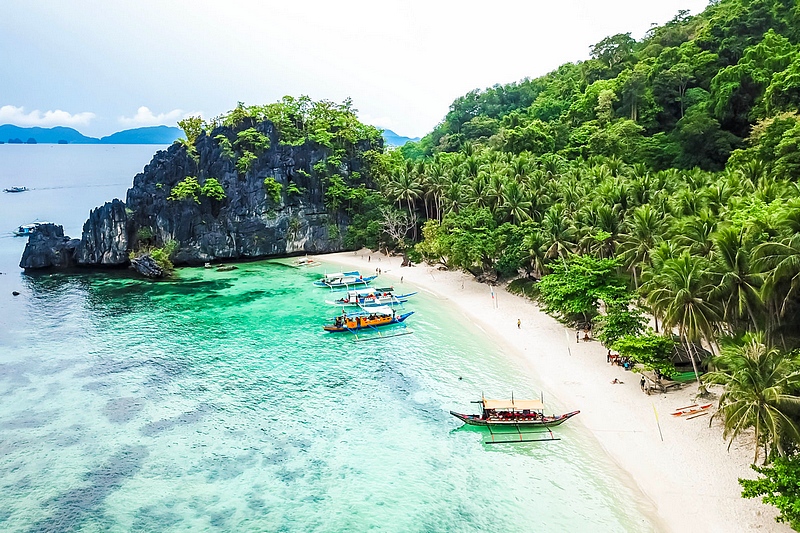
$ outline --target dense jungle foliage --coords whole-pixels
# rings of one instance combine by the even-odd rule
[[[795,349],[800,340],[800,5],[791,0],[718,0],[694,17],[683,11],[665,25],[652,28],[641,41],[628,34],[612,35],[591,47],[591,59],[563,66],[542,77],[471,92],[455,100],[443,121],[421,141],[401,147],[401,158],[387,156],[389,171],[379,185],[393,205],[394,216],[382,208],[383,221],[404,219],[406,232],[383,232],[366,244],[398,247],[416,259],[467,270],[482,279],[524,277],[513,285],[535,295],[548,311],[571,324],[594,323],[605,345],[669,375],[671,344],[675,341],[689,353],[696,376],[709,364],[707,382],[724,386],[718,413],[731,440],[753,431],[755,461],[787,457],[790,464],[800,443],[800,359]],[[747,496],[771,494],[770,503],[790,501],[782,509],[788,521],[798,523],[789,506],[800,504],[782,485],[764,483]],[[645,313],[655,318],[662,331],[645,330]]]
[[[258,128],[266,121],[272,122],[279,146],[298,147],[306,144],[322,156],[312,167],[292,169],[297,175],[319,179],[322,188],[325,206],[329,209],[332,222],[342,214],[354,221],[352,234],[346,236],[349,246],[363,245],[365,239],[375,243],[381,231],[378,221],[385,199],[377,188],[375,176],[388,175],[392,159],[401,160],[400,154],[385,155],[380,130],[360,122],[349,98],[340,104],[325,100],[315,101],[306,96],[297,97],[285,96],[278,102],[265,105],[246,105],[241,102],[231,111],[208,120],[195,116],[178,121],[186,136],[178,141],[184,145],[192,157],[197,157],[196,144],[202,135],[211,136],[225,158],[231,161],[241,177],[250,173],[259,159],[272,148],[270,137]],[[201,183],[195,178],[187,178],[171,191],[171,201],[189,197],[197,201],[201,194],[217,200],[225,199],[225,190],[216,179],[210,178]],[[272,204],[278,205],[286,199],[303,194],[306,190],[293,181],[279,183],[270,175],[262,179],[265,194]]]

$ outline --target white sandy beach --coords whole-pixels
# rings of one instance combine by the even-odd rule
[[[425,289],[452,303],[468,318],[521,356],[532,372],[562,404],[582,411],[570,424],[582,424],[653,504],[659,515],[656,521],[671,532],[731,532],[760,531],[791,532],[789,526],[774,521],[777,511],[755,499],[743,500],[737,479],[756,475],[749,467],[753,452],[752,441],[735,442],[729,452],[718,420],[709,427],[710,414],[689,420],[670,416],[674,409],[695,403],[696,385],[684,386],[682,390],[648,396],[640,391],[638,375],[606,362],[606,350],[598,341],[576,342],[575,333],[541,311],[531,301],[511,294],[499,287],[494,288],[498,304],[496,309],[488,286],[478,283],[468,274],[439,270],[428,266],[400,267],[401,259],[365,251],[320,256],[322,260],[351,266],[367,273],[381,267],[384,279]],[[614,377],[622,380],[624,384],[611,384]],[[663,442],[656,422],[657,411]]]

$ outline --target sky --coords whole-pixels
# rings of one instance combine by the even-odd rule
[[[50,127],[59,125],[72,127],[89,136],[104,136],[123,129],[163,124],[172,125],[187,115],[213,117],[234,108],[239,100],[251,105],[275,102],[286,94],[340,102],[350,96],[362,121],[411,137],[424,135],[443,119],[454,99],[472,90],[541,76],[564,63],[589,59],[589,47],[609,35],[629,32],[639,40],[652,25],[667,22],[681,10],[700,13],[709,0],[533,0],[519,1],[427,0],[315,1],[223,0],[1,0],[0,5],[0,124]]]

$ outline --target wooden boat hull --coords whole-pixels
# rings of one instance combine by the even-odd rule
[[[335,324],[327,325],[323,327],[324,330],[332,333],[339,332],[349,332],[380,327],[385,326],[402,323],[414,312],[410,312],[380,320],[361,320],[349,321],[350,323],[339,326]]]
[[[326,282],[321,280],[315,281],[314,285],[318,287],[335,288],[351,288],[357,286],[364,285],[368,285],[372,281],[377,278],[377,275],[363,277],[351,279],[341,283]]]
[[[513,419],[509,420],[493,419],[483,419],[478,415],[468,415],[450,411],[450,414],[461,420],[466,424],[476,426],[481,426],[525,428],[548,427],[554,427],[562,424],[574,416],[580,413],[580,411],[575,411],[557,416],[546,416],[536,419]]]
[[[406,303],[410,297],[417,293],[410,293],[408,294],[396,295],[384,297],[383,296],[375,298],[359,298],[356,300],[347,300],[341,299],[331,302],[327,302],[332,305],[341,306],[378,307],[396,304]]]

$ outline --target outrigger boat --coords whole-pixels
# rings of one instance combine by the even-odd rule
[[[405,303],[412,296],[417,292],[395,295],[393,287],[383,288],[373,288],[369,287],[365,288],[348,291],[346,296],[333,301],[327,301],[330,305],[345,306],[374,307]]]
[[[706,414],[707,410],[712,407],[712,403],[702,405],[694,404],[680,408],[671,413],[671,415],[677,417],[681,417],[689,415],[693,415],[700,413]],[[688,418],[692,418],[691,416]]]
[[[369,276],[362,276],[359,271],[352,271],[348,272],[330,274],[326,274],[320,279],[314,282],[314,285],[320,287],[327,287],[332,289],[341,288],[349,288],[360,285],[367,285],[373,280],[377,278],[377,275]]]
[[[488,427],[493,439],[486,444],[560,440],[552,435],[551,427],[559,426],[581,412],[575,411],[557,416],[553,415],[549,416],[544,414],[544,403],[540,400],[519,400],[512,397],[512,400],[495,400],[483,398],[479,401],[472,402],[481,404],[481,414],[477,415],[465,414],[450,411],[450,414],[461,420],[467,425]],[[515,429],[519,437],[512,440],[495,440],[494,428],[508,428]],[[524,439],[523,429],[538,429],[542,428],[550,435],[546,438]]]
[[[321,263],[307,256],[297,259],[293,262],[293,266],[300,267],[312,267],[321,266]]]
[[[367,340],[358,338],[357,332],[367,330],[377,331],[380,338],[386,337],[380,333],[376,328],[397,324],[402,324],[408,317],[414,313],[413,311],[401,314],[388,307],[380,307],[354,312],[344,312],[333,320],[333,323],[323,327],[324,330],[330,332],[348,332],[356,334],[356,340]],[[411,331],[405,331],[400,333],[396,333],[390,336],[406,335]]]
[[[19,226],[17,230],[13,232],[15,236],[27,237],[35,233],[39,228],[41,226],[45,224],[49,224],[49,222],[37,222],[33,223]]]

